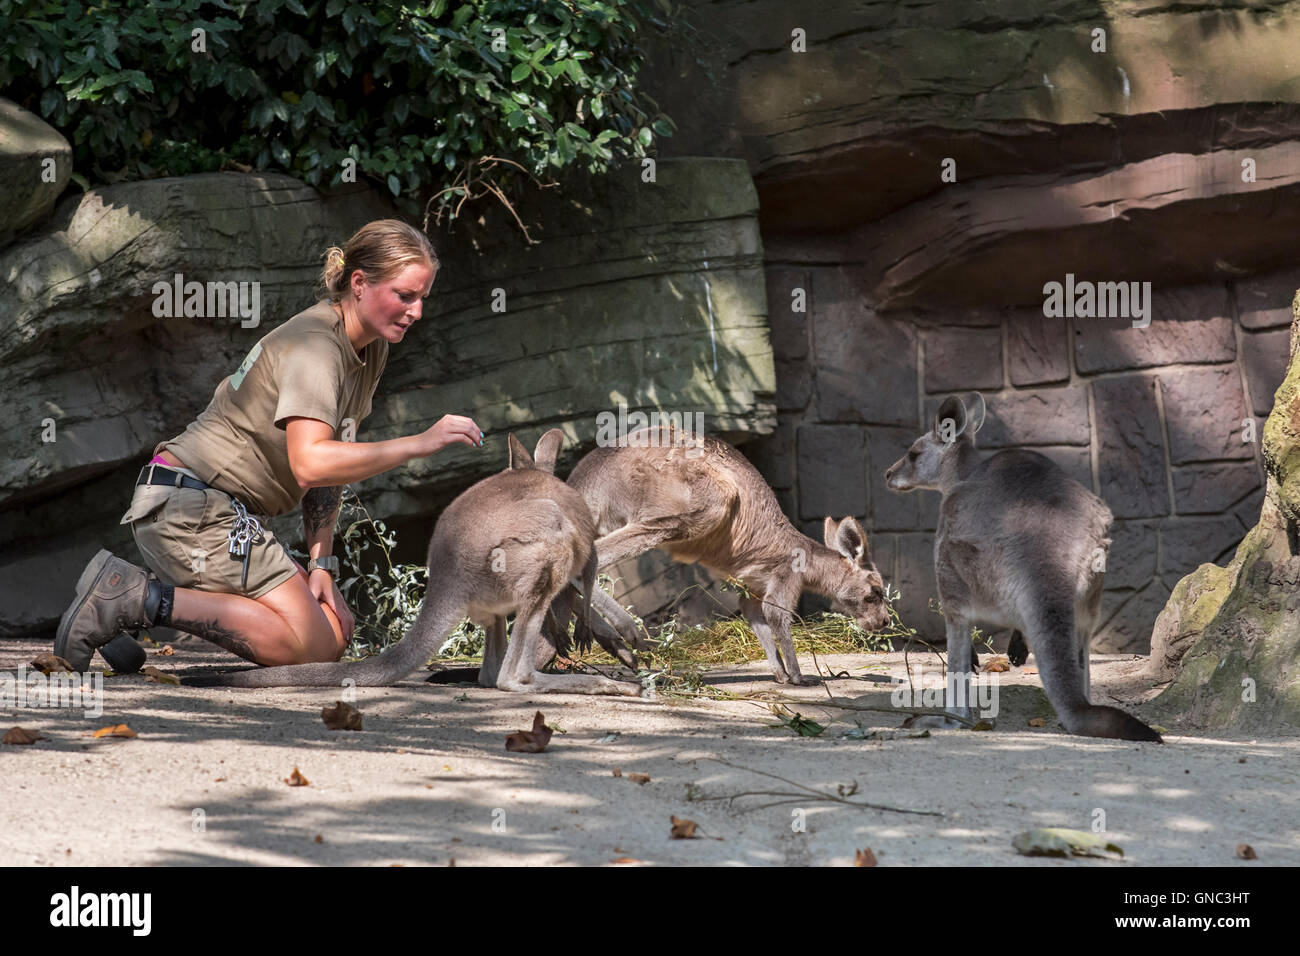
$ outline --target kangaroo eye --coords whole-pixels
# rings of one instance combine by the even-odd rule
[[[915,461],[919,456],[919,451],[913,449],[909,450],[908,457],[909,461]]]

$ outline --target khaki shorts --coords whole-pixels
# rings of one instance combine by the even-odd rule
[[[299,573],[299,566],[268,527],[266,517],[254,515],[262,526],[261,543],[249,543],[247,586],[241,587],[244,559],[231,556],[229,533],[238,517],[229,494],[212,487],[201,489],[156,485],[137,485],[130,508],[120,523],[129,523],[136,544],[149,567],[165,584],[205,591],[241,594],[255,600]]]

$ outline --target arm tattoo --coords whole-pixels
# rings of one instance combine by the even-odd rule
[[[341,487],[318,487],[309,489],[302,500],[303,518],[309,533],[314,534],[333,524],[341,499]]]

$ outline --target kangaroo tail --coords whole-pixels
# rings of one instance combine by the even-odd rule
[[[381,654],[351,663],[332,662],[289,665],[249,669],[221,674],[183,677],[181,683],[188,686],[217,686],[250,688],[282,686],[318,687],[343,685],[344,681],[353,681],[355,686],[387,686],[397,682],[422,666],[434,652],[441,641],[463,614],[463,609],[450,607],[446,601],[432,601],[427,594],[415,621],[403,639]]]
[[[1047,696],[1067,730],[1076,735],[1155,742],[1163,742],[1159,734],[1141,721],[1114,707],[1092,704],[1084,692],[1081,653],[1088,652],[1075,641],[1075,610],[1071,600],[1039,599],[1026,617],[1031,631],[1031,642]]]

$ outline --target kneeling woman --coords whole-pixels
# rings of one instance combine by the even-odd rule
[[[325,296],[257,341],[236,371],[220,382],[208,407],[181,435],[156,445],[154,458],[141,470],[129,511],[124,515],[149,571],[101,550],[80,575],[74,600],[60,621],[54,650],[78,671],[86,670],[97,648],[116,671],[139,670],[144,652],[124,630],[166,625],[204,638],[262,666],[340,660],[355,623],[333,579],[339,561],[330,555],[342,486],[379,474],[457,442],[481,447],[484,434],[471,418],[448,414],[423,433],[372,443],[353,442],[356,428],[367,415],[389,350],[421,316],[422,303],[436,276],[438,260],[425,234],[398,220],[379,220],[362,227],[343,247],[328,250],[322,280]],[[304,570],[264,524],[269,517],[289,513],[301,502],[310,565]]]

